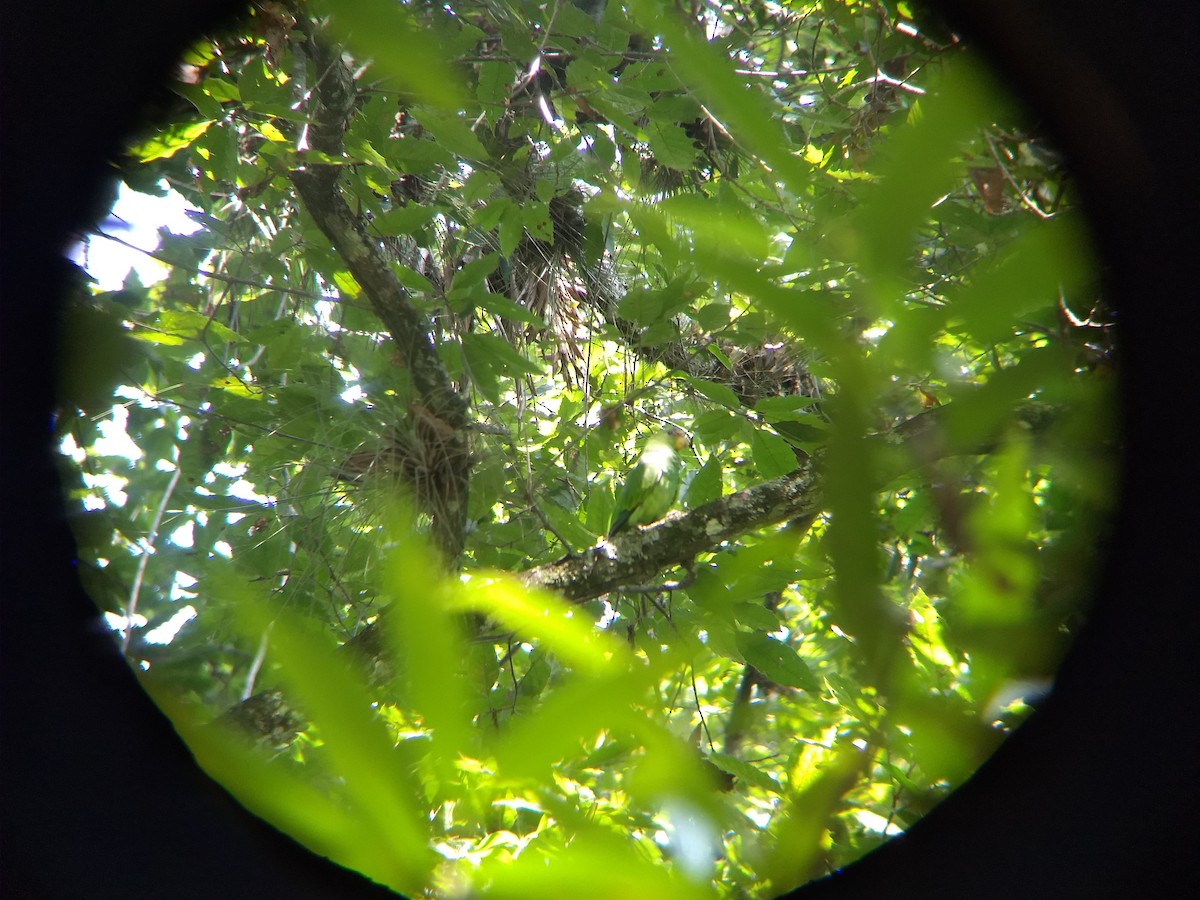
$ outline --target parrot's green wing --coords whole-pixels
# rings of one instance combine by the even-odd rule
[[[678,453],[687,443],[686,434],[675,428],[653,435],[648,441],[634,468],[623,484],[619,492],[609,532],[609,538],[628,527],[652,523],[662,518],[674,504],[679,490],[682,474],[682,459]]]

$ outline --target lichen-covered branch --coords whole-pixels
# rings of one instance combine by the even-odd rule
[[[814,456],[788,475],[721,498],[683,514],[671,516],[656,525],[617,536],[581,554],[523,572],[520,576],[525,585],[552,588],[571,601],[587,600],[626,586],[648,582],[669,567],[689,564],[699,553],[711,551],[752,530],[820,511],[823,500],[819,472],[820,456]]]
[[[807,521],[824,510],[823,451],[803,460],[796,470],[784,476],[720,498],[684,513],[677,513],[656,524],[609,539],[580,554],[526,570],[518,576],[526,586],[553,589],[569,601],[581,603],[627,587],[649,583],[671,568],[690,566],[698,554],[715,551],[751,531],[791,521]],[[994,451],[999,435],[977,438],[973,446],[956,446],[945,438],[946,420],[955,414],[952,405],[930,409],[887,432],[866,437],[877,463],[876,477],[882,481],[953,454],[984,453]],[[1036,435],[1056,423],[1061,408],[1031,400],[1015,407],[1012,420]],[[345,645],[370,658],[381,652],[376,623],[368,626]]]

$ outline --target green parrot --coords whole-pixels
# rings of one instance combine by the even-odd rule
[[[689,442],[683,430],[671,427],[651,436],[636,464],[619,491],[609,533],[610,538],[628,527],[652,523],[662,518],[675,503],[681,482],[682,460],[679,453]]]

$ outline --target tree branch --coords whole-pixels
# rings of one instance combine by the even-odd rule
[[[423,448],[422,458],[430,475],[428,495],[418,498],[433,521],[434,538],[451,567],[464,547],[470,470],[468,403],[456,390],[432,340],[430,327],[386,262],[379,245],[368,236],[337,187],[341,166],[317,163],[294,170],[290,176],[304,206],[345,263],[392,338],[419,399],[409,411],[428,426],[416,431],[436,438]],[[351,73],[340,54],[313,35],[310,44],[318,72],[308,132],[310,145],[326,158],[339,159],[343,150],[343,132],[354,108],[356,93]]]
[[[673,515],[656,524],[616,536],[583,553],[521,572],[519,577],[526,586],[551,588],[573,602],[583,602],[629,585],[647,582],[669,567],[689,565],[697,554],[717,551],[721,545],[751,531],[794,519],[814,516],[824,511],[823,450],[804,460],[792,473],[726,496],[685,513]],[[890,431],[866,437],[876,464],[874,478],[880,485],[915,467],[949,455],[990,452],[996,446],[996,435],[976,442],[973,446],[954,446],[945,439],[946,421],[955,414],[952,404],[923,412]],[[1052,405],[1031,401],[1019,405],[1013,412],[1019,422],[1034,433],[1045,430],[1061,411]]]
[[[526,586],[553,589],[570,601],[580,603],[632,585],[647,583],[672,566],[689,566],[698,554],[717,551],[723,544],[749,532],[790,520],[808,521],[825,510],[822,472],[823,450],[804,460],[792,473],[715,500],[686,513],[676,513],[661,522],[604,540],[584,553],[520,572],[518,576]],[[866,436],[876,463],[874,478],[880,485],[911,469],[951,455],[988,453],[996,448],[999,434],[978,438],[973,445],[954,445],[946,439],[947,421],[957,415],[952,404],[922,412],[888,432]],[[373,672],[389,672],[377,619],[346,643]],[[1016,405],[1013,418],[1033,434],[1044,432],[1058,419],[1062,408],[1036,400]],[[272,735],[272,741],[301,727],[293,722],[282,725],[265,716],[245,721],[250,730]]]
[[[570,601],[584,601],[618,589],[625,585],[644,583],[671,566],[688,564],[698,553],[716,551],[721,545],[750,531],[795,517],[820,512],[823,504],[822,485],[818,471],[821,457],[818,453],[788,475],[721,498],[683,514],[675,514],[657,524],[604,541],[584,553],[519,573],[525,585],[554,589]]]

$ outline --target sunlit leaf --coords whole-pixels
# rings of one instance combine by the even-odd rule
[[[189,146],[213,124],[211,119],[180,126],[149,139],[131,152],[145,164],[159,159],[170,158],[183,149]]]
[[[271,645],[286,680],[309,717],[318,725],[327,751],[336,762],[358,815],[366,817],[392,851],[389,884],[419,884],[425,879],[432,863],[426,824],[420,810],[417,787],[383,728],[371,713],[371,700],[361,681],[334,654],[329,640],[292,616],[276,614],[258,600],[246,594],[236,605],[236,621],[256,638],[269,628]]]
[[[523,636],[535,638],[572,665],[598,674],[620,669],[628,664],[627,650],[605,633],[596,631],[592,623],[577,614],[576,610],[549,592],[525,588],[512,576],[502,573],[478,573],[465,580],[452,601],[457,607],[484,612]]]

